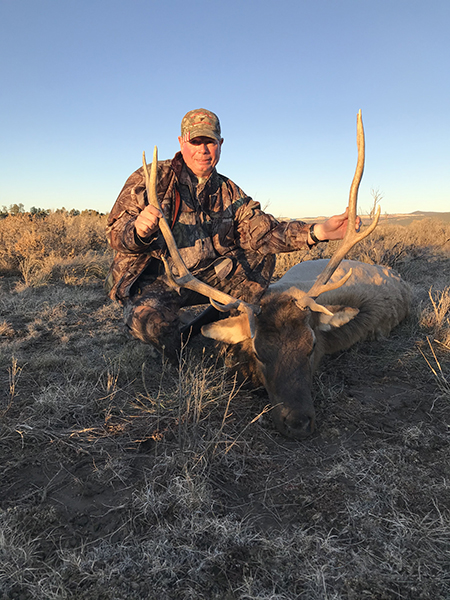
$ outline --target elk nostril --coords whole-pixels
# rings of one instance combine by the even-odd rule
[[[306,434],[311,434],[314,430],[315,425],[313,419],[309,417],[304,417],[299,421],[298,425],[298,429]]]
[[[315,420],[313,417],[305,416],[300,417],[294,420],[291,414],[283,415],[283,424],[287,435],[299,436],[303,438],[309,436],[314,432],[315,428]]]
[[[315,416],[314,411],[295,410],[291,407],[282,406],[281,410],[276,410],[280,407],[276,407],[272,415],[274,421],[277,427],[283,434],[294,438],[303,439],[309,436],[314,432],[315,426]]]

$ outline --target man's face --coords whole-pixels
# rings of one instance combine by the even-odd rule
[[[204,178],[209,176],[219,161],[220,157],[223,140],[218,141],[213,138],[202,136],[194,138],[187,142],[183,141],[182,137],[178,138],[182,155],[185,162],[189,169],[199,178]]]

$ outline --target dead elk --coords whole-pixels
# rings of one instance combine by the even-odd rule
[[[305,262],[295,266],[270,289],[262,301],[260,313],[255,317],[255,336],[251,337],[248,324],[243,316],[232,317],[203,327],[201,332],[206,336],[233,345],[232,354],[246,375],[257,384],[261,384],[266,388],[272,407],[272,418],[279,431],[290,437],[301,439],[311,434],[315,426],[315,413],[312,395],[312,377],[323,356],[347,349],[363,340],[384,337],[408,314],[410,297],[409,286],[390,268],[344,260],[335,272],[330,282],[338,281],[352,269],[352,276],[343,286],[320,295],[320,306],[325,307],[327,312],[303,306],[302,301],[309,288],[311,268],[323,269],[327,260]]]
[[[313,373],[323,355],[345,349],[362,340],[386,334],[407,315],[410,296],[406,285],[391,269],[343,260],[350,249],[374,230],[380,216],[380,207],[371,224],[361,232],[356,232],[357,206],[357,194],[364,167],[364,134],[360,110],[357,119],[357,136],[358,160],[349,195],[349,222],[344,239],[329,261],[311,261],[297,265],[288,271],[280,281],[270,287],[259,307],[254,307],[215,289],[195,278],[187,269],[183,262],[168,224],[164,217],[160,221],[160,227],[178,276],[172,274],[168,263],[164,258],[167,277],[174,289],[185,287],[207,296],[215,307],[225,312],[235,308],[240,314],[203,327],[202,332],[205,336],[234,345],[236,353],[242,355],[251,369],[253,377],[266,388],[273,408],[272,415],[277,428],[285,435],[301,439],[311,434],[315,426],[315,415],[311,389]],[[143,161],[149,202],[160,209],[156,191],[157,169],[148,170],[144,154]],[[157,165],[157,151],[155,147],[152,164]]]

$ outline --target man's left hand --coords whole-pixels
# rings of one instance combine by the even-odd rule
[[[314,233],[319,240],[338,240],[343,239],[348,225],[348,206],[346,210],[342,215],[336,215],[331,217],[325,222],[316,224],[314,228]],[[356,231],[359,231],[361,226],[361,219],[357,215],[355,227]]]

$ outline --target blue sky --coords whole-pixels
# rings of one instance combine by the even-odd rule
[[[219,169],[276,216],[301,217],[335,214],[344,210],[356,162],[356,113],[362,109],[366,135],[366,167],[359,198],[360,213],[368,212],[372,203],[371,190],[380,190],[383,213],[407,213],[417,210],[450,211],[450,2],[446,0],[199,0],[0,0],[0,206],[22,202],[26,207],[91,209],[108,213],[127,177],[140,166],[143,149],[149,158],[156,143],[160,158],[171,158],[177,150],[181,118],[191,108],[208,108],[219,115],[225,140]]]

